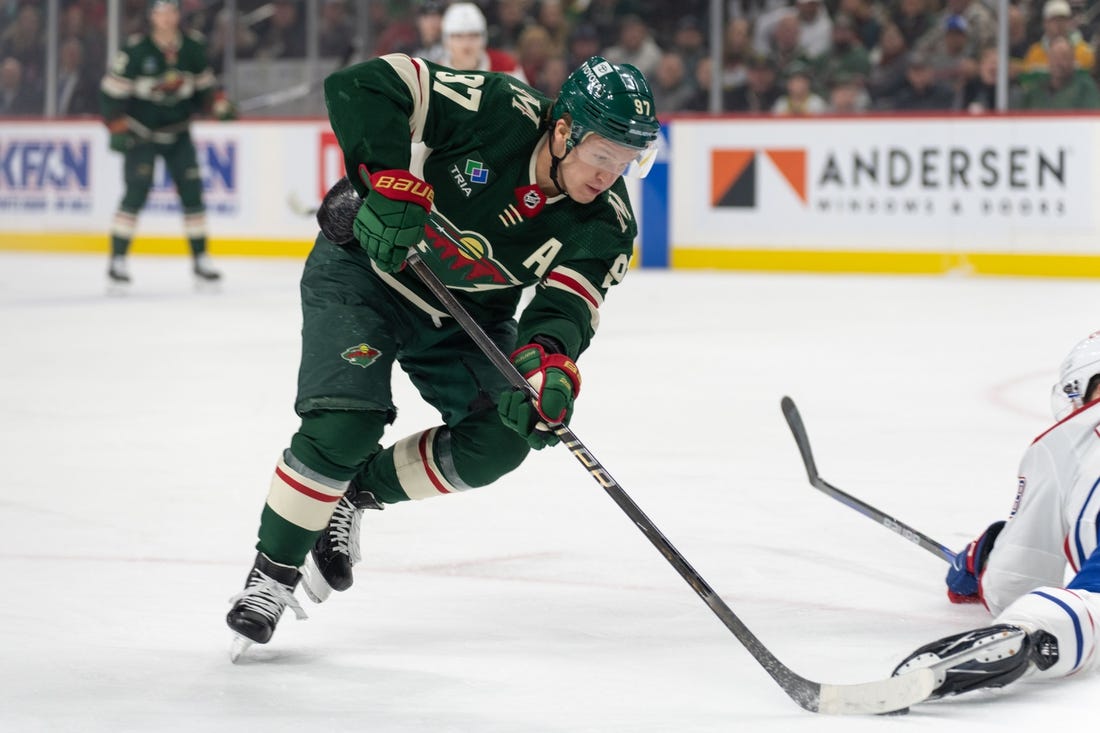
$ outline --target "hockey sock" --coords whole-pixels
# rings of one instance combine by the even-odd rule
[[[296,459],[290,451],[286,451],[276,466],[268,496],[261,517],[257,549],[276,562],[296,566],[301,565],[306,555],[329,522],[336,504],[347,489],[349,482],[327,478],[309,469]]]

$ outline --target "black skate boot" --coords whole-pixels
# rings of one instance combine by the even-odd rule
[[[928,699],[935,699],[983,688],[1003,687],[1022,677],[1032,664],[1040,670],[1051,667],[1058,659],[1057,641],[1051,634],[1040,630],[1029,635],[1024,629],[1013,625],[1002,624],[952,635],[917,649],[894,670],[894,676],[920,668],[932,668],[936,675],[936,686]]]
[[[230,599],[232,606],[226,617],[227,624],[236,634],[230,654],[233,663],[253,643],[267,643],[273,634],[276,625],[285,608],[289,606],[299,620],[307,617],[293,594],[301,576],[297,568],[275,562],[262,553],[258,553],[247,579],[244,590]]]
[[[316,603],[325,602],[333,590],[346,591],[353,583],[353,566],[361,560],[359,539],[362,512],[366,509],[383,510],[383,506],[370,492],[358,489],[352,483],[337,504],[329,523],[307,556],[301,569],[303,589],[308,597]]]

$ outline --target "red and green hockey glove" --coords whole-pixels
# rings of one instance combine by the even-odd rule
[[[353,234],[370,257],[383,272],[395,272],[403,267],[409,248],[419,243],[424,236],[424,229],[434,198],[434,188],[405,169],[384,170],[371,174],[363,164],[359,166],[359,176],[370,189],[353,222]]]
[[[134,136],[129,130],[129,125],[124,116],[113,120],[105,122],[109,133],[109,148],[113,151],[124,153],[133,147],[135,142]]]
[[[525,391],[513,390],[503,393],[498,404],[498,412],[503,423],[523,436],[531,447],[537,450],[560,442],[549,425],[567,424],[571,416],[575,397],[579,394],[581,382],[579,371],[575,363],[564,354],[547,352],[543,345],[533,342],[513,352],[511,359],[517,369],[535,389],[537,394],[533,400]]]

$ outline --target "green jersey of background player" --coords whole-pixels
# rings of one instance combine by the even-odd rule
[[[149,0],[150,33],[130,37],[101,82],[101,109],[110,134],[110,148],[123,154],[124,195],[116,211],[111,230],[111,254],[108,276],[115,285],[131,282],[126,259],[139,215],[151,188],[156,156],[162,157],[180,195],[185,231],[193,259],[193,274],[202,281],[214,281],[220,278],[206,254],[206,226],[201,177],[190,132],[191,118],[197,113],[208,112],[223,120],[233,117],[232,107],[216,87],[214,74],[207,62],[206,50],[201,35],[181,32],[178,0]]]
[[[568,421],[582,382],[575,362],[596,334],[603,297],[627,273],[637,229],[621,176],[651,164],[659,128],[648,83],[636,68],[592,57],[569,76],[555,102],[509,76],[487,72],[462,72],[402,55],[389,55],[334,73],[324,84],[328,113],[350,176],[328,193],[318,215],[322,227],[302,276],[303,345],[295,408],[302,423],[278,462],[262,514],[255,563],[227,618],[234,638],[233,659],[252,642],[267,643],[285,606],[301,612],[292,594],[300,579],[308,596],[318,602],[351,586],[362,510],[484,487],[518,466],[530,451],[558,441],[545,425]],[[538,391],[536,400],[514,390],[404,264],[413,247]],[[425,400],[441,413],[442,423],[380,447],[384,429],[396,417],[389,379],[397,362]],[[518,323],[515,317],[524,287],[537,286]],[[413,149],[427,149],[426,158],[414,160]],[[438,233],[449,229],[462,247]]]

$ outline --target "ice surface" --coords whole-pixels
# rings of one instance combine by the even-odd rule
[[[807,714],[790,701],[565,449],[543,451],[493,487],[367,514],[356,587],[318,607],[303,600],[310,620],[284,618],[271,644],[250,650],[246,664],[230,665],[224,613],[251,565],[255,530],[274,462],[297,425],[292,407],[298,356],[298,261],[220,259],[227,278],[221,294],[195,293],[185,258],[133,258],[133,291],[126,297],[104,296],[106,257],[0,254],[0,565],[7,588],[0,610],[0,731],[292,731],[633,732],[652,731],[1031,731],[1054,720],[1091,720],[1099,687],[1095,677],[1036,684],[918,706],[905,717],[842,719]],[[1068,347],[1099,326],[1095,281],[634,272],[607,298],[599,336],[580,362],[585,382],[572,428],[687,559],[778,657],[803,676],[836,684],[877,679],[916,645],[989,620],[983,609],[948,605],[942,586],[944,562],[810,488],[778,404],[787,393],[800,405],[825,479],[950,546],[959,546],[1011,507],[1019,455],[1048,422],[1047,388]],[[396,390],[401,412],[387,442],[437,422],[401,377]]]

